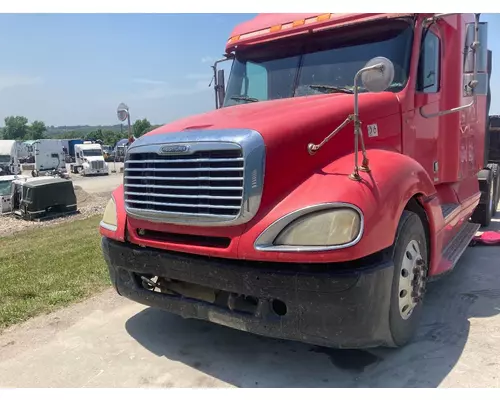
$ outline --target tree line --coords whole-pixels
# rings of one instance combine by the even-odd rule
[[[124,127],[123,133],[108,129],[96,129],[85,133],[73,131],[68,131],[61,134],[55,134],[51,135],[47,133],[47,128],[44,122],[40,121],[33,121],[30,125],[27,118],[23,116],[9,116],[4,119],[5,128],[0,128],[0,139],[9,140],[17,140],[22,141],[43,139],[47,138],[58,139],[72,139],[99,140],[106,145],[114,145],[120,140],[128,137],[128,128]],[[160,126],[161,125],[152,125],[146,118],[135,121],[132,127],[132,134],[137,138]]]

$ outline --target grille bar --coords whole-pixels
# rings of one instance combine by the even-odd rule
[[[217,205],[201,204],[174,203],[169,203],[152,201],[136,200],[130,200],[129,198],[128,202],[134,204],[142,204],[157,205],[169,207],[177,207],[184,208],[182,207],[201,208],[227,209],[239,210],[240,206]]]
[[[208,167],[204,168],[128,168],[127,171],[132,172],[141,172],[145,171],[152,172],[150,171],[159,172],[222,172],[239,171],[243,171],[245,168],[217,168]]]
[[[136,196],[149,196],[169,198],[175,198],[198,199],[204,199],[225,200],[242,200],[242,196],[221,196],[199,195],[189,195],[173,194],[151,193],[127,192],[125,192],[125,195]]]
[[[179,212],[172,211],[168,211],[156,210],[155,214],[173,217],[177,218],[181,216],[197,217],[201,217],[206,218],[217,220],[221,218],[234,218],[234,215],[224,214],[197,213],[191,212],[182,212],[182,215],[179,214]],[[128,207],[128,212],[139,213],[144,212],[144,209],[140,208]]]
[[[207,176],[185,177],[175,177],[171,176],[167,177],[151,176],[127,176],[126,179],[145,180],[171,180],[194,181],[206,181],[204,180],[213,181],[243,181],[243,177],[215,177]]]
[[[220,187],[214,186],[189,186],[167,185],[157,185],[135,184],[127,184],[126,182],[125,186],[128,187],[144,188],[159,189],[169,189],[192,190],[233,190],[237,190],[241,191],[243,189],[240,187],[230,187],[224,186]],[[147,193],[152,194],[155,192],[148,192]]]
[[[242,158],[201,158],[197,159],[158,159],[136,160],[127,160],[124,164],[131,164],[152,163],[202,163],[209,162],[207,163],[221,162],[242,162],[245,160]]]

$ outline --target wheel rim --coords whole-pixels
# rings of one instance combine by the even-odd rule
[[[424,292],[425,276],[425,271],[424,267],[425,263],[422,256],[419,244],[416,240],[413,240],[408,243],[403,256],[402,265],[400,272],[399,281],[398,302],[400,315],[405,321],[409,318],[420,301]]]

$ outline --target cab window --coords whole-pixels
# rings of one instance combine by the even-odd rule
[[[435,93],[439,92],[440,74],[440,59],[441,51],[440,38],[430,31],[426,31],[422,45],[418,73],[418,91],[425,93]]]

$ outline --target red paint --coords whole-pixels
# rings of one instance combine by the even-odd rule
[[[444,248],[472,213],[479,201],[480,194],[476,174],[482,167],[484,148],[485,96],[478,96],[477,106],[458,113],[430,119],[423,118],[418,108],[423,107],[427,113],[453,108],[469,102],[470,98],[462,99],[463,47],[466,22],[473,22],[472,14],[447,17],[440,30],[432,29],[445,42],[441,73],[441,90],[439,94],[418,93],[415,89],[423,19],[430,14],[419,14],[416,24],[409,80],[405,89],[398,93],[364,93],[359,96],[360,118],[365,126],[377,122],[379,137],[369,139],[364,131],[372,173],[362,173],[363,182],[355,182],[348,178],[354,167],[352,124],[346,127],[314,156],[308,155],[307,144],[320,142],[353,112],[353,96],[344,94],[317,95],[238,105],[179,120],[156,129],[146,135],[171,133],[189,129],[205,129],[240,128],[256,129],[266,142],[266,156],[264,190],[259,213],[248,223],[242,226],[205,228],[152,223],[126,217],[123,208],[123,188],[115,190],[119,219],[119,229],[115,234],[101,229],[103,235],[124,241],[126,227],[131,243],[182,252],[227,258],[295,262],[330,262],[352,260],[374,253],[391,245],[400,216],[409,199],[416,195],[424,208],[429,222],[431,249],[430,275],[446,271],[451,264],[440,256]],[[325,202],[346,202],[356,205],[363,211],[365,222],[364,235],[359,243],[347,249],[318,253],[291,253],[261,252],[254,249],[255,240],[265,228],[285,214],[306,206]],[[139,237],[135,232],[140,228],[167,232],[231,238],[230,246],[224,249],[148,240]],[[231,37],[314,16],[320,14],[264,14],[235,28]],[[295,34],[307,34],[312,28],[361,23],[368,20],[392,18],[397,14],[338,14],[329,20],[292,29]],[[238,46],[275,40],[291,32],[272,33],[237,42]],[[447,203],[458,203],[456,211],[444,219],[440,206]],[[434,172],[434,161],[439,161],[439,170]]]

